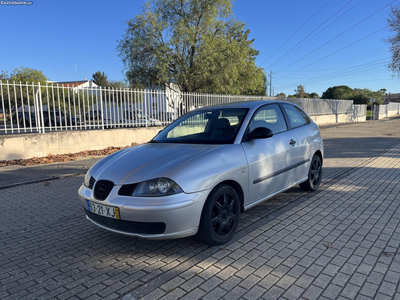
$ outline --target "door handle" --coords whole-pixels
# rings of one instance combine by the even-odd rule
[[[296,141],[292,139],[291,139],[289,144],[292,146],[294,146],[296,143]]]

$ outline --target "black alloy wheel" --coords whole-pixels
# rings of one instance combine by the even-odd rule
[[[200,226],[198,236],[204,241],[213,245],[220,245],[226,243],[231,239],[237,229],[240,215],[240,202],[239,197],[234,189],[227,185],[221,185],[212,191],[208,198],[204,207],[200,222]]]
[[[319,187],[321,182],[322,176],[322,163],[321,159],[318,155],[314,154],[313,158],[312,158],[307,181],[304,181],[306,182],[300,184],[300,186],[303,190],[310,191],[316,191]]]

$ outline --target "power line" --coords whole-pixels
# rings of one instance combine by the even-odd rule
[[[301,60],[313,53],[315,52],[326,45],[344,34],[357,26],[368,19],[376,14],[391,4],[397,1],[395,0],[394,0],[380,9],[357,23],[344,31],[338,35],[331,39],[315,49],[297,60],[284,68],[276,72],[276,74],[284,70]],[[387,27],[386,25],[383,29]]]
[[[335,67],[342,65],[347,65],[347,60],[348,61],[352,61],[353,62],[370,56],[378,54],[378,53],[387,52],[386,50],[387,50],[387,46],[382,46],[378,47],[362,53],[357,53],[357,55],[353,56],[349,56],[345,59],[341,59],[339,63],[335,63]],[[339,69],[340,70],[348,68],[347,66],[346,67],[338,68],[332,68],[330,63],[320,68],[312,70],[302,71],[295,71],[298,72],[308,73],[323,72],[329,70]],[[283,73],[290,73],[289,75],[293,74],[293,71],[280,71]],[[375,50],[386,49],[381,51],[377,51]]]
[[[308,40],[304,40],[306,39],[317,30],[332,18],[348,5],[354,0],[351,0],[347,3],[337,11],[321,24],[310,33],[303,39],[285,53],[266,68],[267,69],[268,69],[276,63],[303,45],[321,32],[328,27],[345,14],[352,9],[361,2],[364,0],[361,0],[341,15],[326,26],[310,38]],[[301,45],[298,44],[302,43],[301,44]]]
[[[305,68],[310,66],[316,63],[333,55],[355,44],[377,33],[383,30],[389,26],[386,26],[382,28],[360,39],[330,54],[322,58],[295,71],[289,74],[282,77],[280,78],[282,79]],[[275,72],[278,73],[280,72]]]
[[[384,63],[380,63],[375,66],[365,67],[363,69],[355,70],[349,70],[340,74],[332,75],[328,75],[325,77],[323,77],[318,80],[312,80],[317,78],[315,78],[304,81],[300,82],[305,85],[306,84],[311,85],[309,84],[314,84],[325,81],[330,80],[337,78],[343,77],[344,76],[356,74],[361,72],[365,74],[367,71],[371,71],[385,66],[385,61]],[[290,87],[298,84],[298,81],[294,83],[288,84],[276,87],[281,89]],[[376,73],[377,72],[373,73],[376,74]]]
[[[322,76],[322,78],[324,78],[324,76],[329,76],[333,74],[341,74],[345,73],[349,71],[349,67],[352,70],[358,69],[363,67],[367,67],[381,63],[386,63],[390,61],[390,57],[385,57],[383,58],[365,63],[357,65],[351,66],[345,67],[347,68],[342,68],[338,71],[326,74],[327,75]],[[314,79],[320,79],[321,77],[321,76],[319,76],[311,79],[307,79],[308,81]],[[280,79],[276,80],[279,81],[279,80]]]
[[[331,1],[329,0],[319,8],[316,13],[315,13],[294,33],[277,49],[268,57],[259,65],[261,66],[263,64],[279,50],[297,33],[298,32],[316,15],[323,7],[327,5],[328,1],[329,2]]]
[[[349,61],[354,62],[358,60],[363,59],[370,56],[375,55],[382,52],[387,52],[387,48],[386,46],[382,46],[375,49],[370,50],[363,53],[357,53],[357,55],[355,56],[351,56],[345,59],[341,59],[340,62],[336,63],[335,62],[335,67],[337,67],[343,65],[347,65],[348,60]],[[331,66],[331,62],[330,64],[324,66],[321,68],[329,68],[329,70],[330,70],[334,69],[329,66]],[[379,49],[383,49],[384,47],[386,50],[375,52],[374,51]],[[339,68],[342,69],[348,68],[347,67],[347,66],[343,68]],[[362,54],[367,54],[369,55],[364,55]],[[325,70],[320,68],[319,68],[321,70]],[[372,53],[370,54],[367,53]]]
[[[341,77],[348,75],[355,74],[367,71],[374,69],[380,68],[384,66],[389,62],[388,57],[383,59],[378,60],[374,63],[372,62],[353,67],[352,68],[351,70],[340,71],[331,73],[326,75],[322,77],[316,77],[305,80],[302,81],[302,84],[312,84],[336,78]],[[281,86],[278,87],[280,88],[288,87],[294,85],[295,85],[299,82],[295,82],[295,83],[288,84]],[[381,61],[384,60],[386,61]]]
[[[352,67],[353,68],[342,71],[333,72],[325,75],[304,80],[301,81],[304,83],[311,84],[317,82],[347,75],[352,74],[354,74],[366,71],[372,68],[379,68],[384,66],[391,60],[387,58],[385,58],[376,61]],[[297,84],[298,81],[295,82],[290,84],[286,84],[279,87],[283,87],[290,86],[296,84]]]

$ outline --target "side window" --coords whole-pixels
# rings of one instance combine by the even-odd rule
[[[285,131],[287,131],[287,126],[283,115],[280,109],[278,104],[270,104],[263,107],[256,112],[254,116],[249,125],[250,132],[258,127],[264,127],[268,128],[275,134]]]
[[[283,104],[283,107],[285,111],[289,118],[292,127],[294,128],[306,125],[311,123],[311,121],[309,117],[302,110],[295,106],[288,104]]]

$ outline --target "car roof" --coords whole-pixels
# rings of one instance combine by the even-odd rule
[[[254,100],[250,101],[244,101],[227,103],[214,105],[201,108],[195,110],[201,110],[205,109],[206,110],[212,108],[210,109],[227,108],[257,108],[263,105],[268,104],[281,102],[283,101],[269,100]]]

